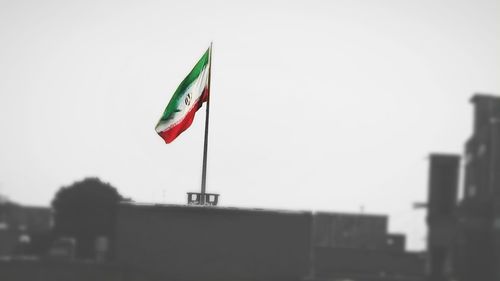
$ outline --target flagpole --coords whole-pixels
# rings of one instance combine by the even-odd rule
[[[210,45],[209,56],[209,62],[208,85],[208,94],[206,104],[206,111],[205,126],[204,141],[203,160],[202,173],[201,192],[201,196],[200,201],[201,205],[205,205],[206,183],[207,161],[208,140],[209,122],[209,109],[210,105],[211,87],[211,73],[212,51],[212,41]]]

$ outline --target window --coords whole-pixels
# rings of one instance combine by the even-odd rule
[[[477,191],[477,189],[475,185],[470,185],[469,187],[468,185],[467,192],[468,197],[474,197],[476,195]]]
[[[486,145],[484,144],[480,144],[479,148],[478,149],[478,153],[477,151],[478,156],[480,156],[484,155],[487,149],[486,150]]]

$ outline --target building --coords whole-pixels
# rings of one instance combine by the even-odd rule
[[[429,262],[429,280],[490,281],[500,281],[500,97],[482,94],[476,94],[471,99],[474,109],[473,131],[465,146],[463,192],[460,200],[457,199],[459,176],[459,156],[437,154],[431,156],[429,182],[428,215],[427,219],[429,230],[428,242]]]
[[[115,255],[115,261],[130,268],[147,272],[164,280],[216,281],[225,280],[291,280],[302,280],[310,275],[310,262],[311,249],[310,242],[312,217],[310,212],[286,211],[196,206],[121,204],[118,210]]]
[[[315,247],[342,248],[396,251],[405,251],[405,236],[401,234],[388,234],[388,217],[383,215],[363,214],[333,213],[318,212],[314,214],[313,229],[314,240],[313,243]]]
[[[474,106],[474,126],[472,135],[466,143],[465,148],[465,173],[463,198],[459,206],[459,232],[457,254],[457,261],[458,275],[461,280],[500,280],[500,251],[499,247],[500,241],[500,229],[499,225],[500,219],[500,97],[481,94],[475,94],[471,100]]]
[[[454,274],[453,264],[457,237],[457,198],[459,174],[460,156],[451,154],[432,154],[429,158],[430,162],[429,175],[428,202],[427,206],[428,210],[427,216],[428,234],[427,247],[428,257],[427,264],[429,279],[431,281],[448,280],[453,278]]]
[[[37,240],[40,235],[44,235],[49,232],[52,226],[52,213],[50,209],[45,207],[23,206],[4,199],[0,203],[0,256],[7,256],[27,254],[29,252],[34,249],[29,249],[30,245],[33,245],[33,240]]]
[[[405,252],[405,239],[403,235],[387,233],[387,216],[357,214],[315,213],[310,212],[195,206],[163,205],[141,205],[126,203],[120,205],[117,218],[115,262],[128,268],[150,273],[160,279],[169,280],[209,281],[214,280],[246,280],[250,281],[293,280],[410,281],[423,280],[423,257],[418,254]]]
[[[314,214],[313,233],[313,267],[316,280],[353,280],[360,281],[383,280],[423,280],[424,274],[424,258],[422,254],[405,252],[405,236],[401,234],[394,234],[388,233],[388,217],[382,215],[362,214],[328,213],[321,212]]]

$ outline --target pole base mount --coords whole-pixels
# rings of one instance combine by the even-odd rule
[[[192,205],[211,206],[217,206],[219,197],[219,194],[211,193],[210,193],[187,192],[188,200],[188,205]]]

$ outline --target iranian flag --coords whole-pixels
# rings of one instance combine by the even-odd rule
[[[196,113],[208,99],[209,93],[210,59],[210,47],[204,54],[184,80],[180,84],[176,90],[164,111],[162,116],[158,122],[155,129],[158,134],[163,138],[166,143],[170,143],[191,125]]]

